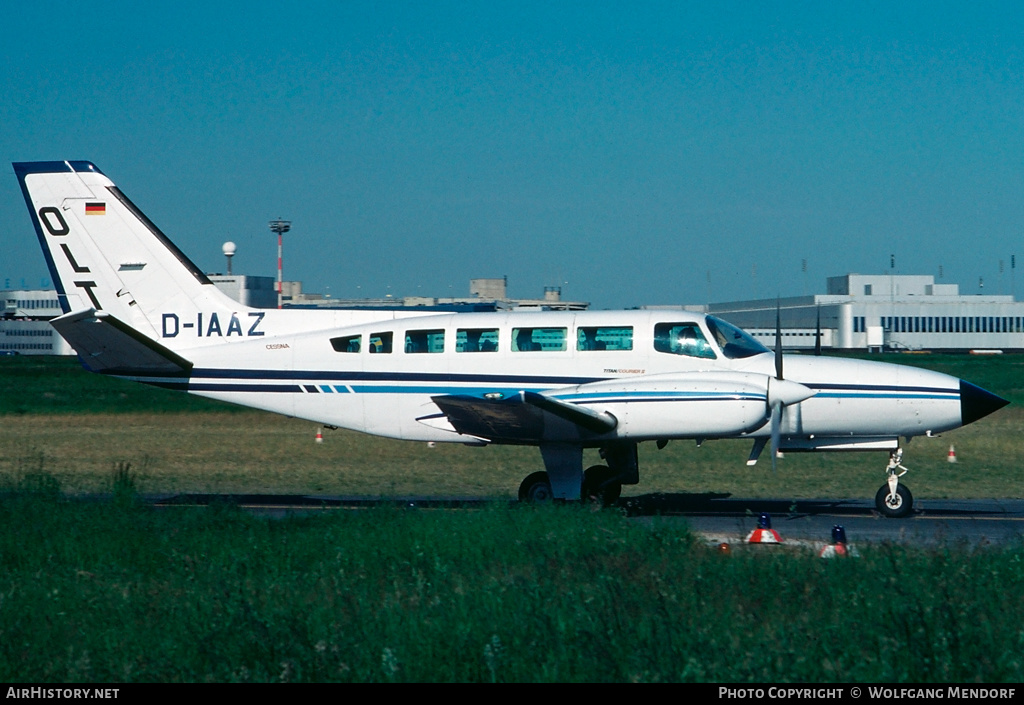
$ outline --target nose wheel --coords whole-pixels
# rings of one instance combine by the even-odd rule
[[[876,508],[881,515],[891,518],[904,518],[910,515],[913,509],[913,497],[909,489],[904,485],[899,483],[899,479],[909,470],[901,464],[903,448],[898,448],[891,452],[887,468],[888,478],[887,483],[880,488],[876,494],[875,499]]]

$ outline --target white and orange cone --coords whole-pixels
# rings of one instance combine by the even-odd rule
[[[957,459],[954,447],[953,445],[950,445],[949,451],[947,457],[947,461],[950,463],[956,463]]]
[[[833,558],[856,557],[859,555],[853,546],[848,545],[846,537],[845,528],[840,525],[835,525],[832,530],[832,543],[825,545],[820,552],[819,556],[823,558]]]
[[[755,543],[764,544],[781,544],[783,541],[778,532],[771,528],[770,514],[762,513],[759,518],[758,527],[751,531],[746,538],[746,543],[751,544]]]

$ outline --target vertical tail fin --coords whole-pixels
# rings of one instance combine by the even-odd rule
[[[178,321],[202,320],[202,314],[228,316],[245,308],[219,291],[199,268],[184,255],[96,166],[88,162],[30,162],[13,164],[65,313],[93,308],[111,315],[153,339],[169,338],[166,329],[171,319],[177,331]]]

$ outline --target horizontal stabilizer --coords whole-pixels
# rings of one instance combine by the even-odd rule
[[[109,374],[154,374],[172,376],[188,375],[192,368],[192,363],[105,312],[88,309],[63,315],[49,322],[78,353],[85,367],[91,371]]]

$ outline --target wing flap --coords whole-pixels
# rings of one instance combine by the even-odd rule
[[[530,442],[541,438],[544,430],[543,411],[537,407],[523,403],[521,397],[517,395],[502,399],[489,399],[465,395],[443,395],[432,397],[434,402],[448,418],[453,427],[461,434],[496,440]]]
[[[188,375],[192,368],[192,363],[184,358],[105,312],[92,309],[86,309],[66,314],[50,321],[51,325],[78,353],[85,367],[91,371],[109,374],[156,374],[170,376]]]
[[[546,413],[568,422],[585,431],[598,434],[609,432],[618,425],[615,417],[605,412],[598,412],[533,392],[520,392],[500,399],[491,399],[465,395],[447,395],[431,397],[433,401],[447,417],[452,426],[461,434],[509,442],[534,442],[546,438],[545,431],[550,421],[557,424],[556,420],[544,418]]]

